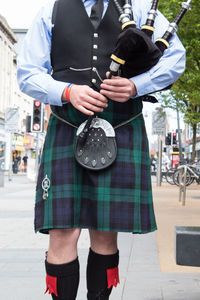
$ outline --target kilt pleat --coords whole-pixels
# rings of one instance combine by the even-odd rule
[[[106,231],[145,233],[156,230],[156,223],[154,213],[152,195],[150,172],[150,164],[148,142],[144,121],[142,115],[128,124],[116,129],[116,137],[118,148],[117,160],[107,169],[96,172],[81,167],[75,160],[73,151],[76,129],[59,120],[51,115],[49,123],[40,165],[36,190],[35,217],[35,230],[46,234],[50,229],[61,228],[73,228],[78,227]],[[50,186],[47,199],[43,199],[43,193],[42,182],[46,176],[50,181]]]

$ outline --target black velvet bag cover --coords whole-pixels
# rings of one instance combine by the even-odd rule
[[[152,42],[151,38],[142,31],[138,29],[133,25],[129,25],[121,32],[118,38],[115,49],[113,54],[119,58],[127,62],[121,67],[123,77],[130,78],[137,75],[141,74],[147,71],[153,67],[159,60],[162,55],[162,53],[156,45]]]

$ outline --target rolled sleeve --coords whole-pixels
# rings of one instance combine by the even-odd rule
[[[135,85],[136,86],[137,94],[138,97],[147,94],[152,93],[152,88],[153,84],[151,80],[151,77],[149,72],[146,72],[142,74],[134,77],[134,78],[131,79]]]
[[[61,106],[63,105],[61,98],[64,90],[66,86],[66,83],[64,82],[54,80],[54,82],[53,83],[48,85],[48,99],[47,97],[48,103],[51,103],[52,105]],[[65,103],[67,103],[66,101]]]

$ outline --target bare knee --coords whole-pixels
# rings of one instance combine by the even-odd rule
[[[71,229],[54,229],[50,231],[50,240],[49,245],[48,256],[47,258],[49,262],[56,263],[64,263],[70,261],[71,261],[77,257],[77,243],[80,235],[81,229],[79,228],[73,228]]]
[[[90,235],[91,247],[94,252],[101,254],[110,255],[108,254],[113,254],[117,252],[117,233],[115,232],[110,232],[100,231],[90,230]]]
[[[77,244],[78,239],[80,235],[81,229],[79,228],[74,228],[70,229],[54,229],[50,231],[50,243],[53,243],[54,248],[55,247],[59,247],[71,244]]]

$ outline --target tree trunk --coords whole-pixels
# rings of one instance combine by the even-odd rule
[[[196,154],[196,140],[197,128],[197,124],[195,124],[192,126],[193,132],[192,147],[192,161],[194,162]]]

